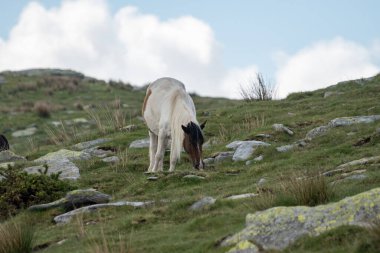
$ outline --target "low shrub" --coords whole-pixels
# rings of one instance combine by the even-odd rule
[[[47,102],[43,101],[39,101],[34,104],[34,109],[35,111],[38,115],[39,116],[43,118],[47,118],[50,117],[50,106]]]
[[[0,170],[0,175],[4,177],[0,182],[0,218],[4,218],[10,215],[16,214],[19,209],[25,208],[35,204],[54,201],[64,196],[66,192],[67,192],[75,188],[66,181],[58,180],[59,174],[46,175],[47,170],[38,174],[28,174],[25,172],[9,167],[10,168]]]

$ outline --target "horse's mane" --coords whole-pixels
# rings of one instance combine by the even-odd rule
[[[179,91],[173,95],[171,103],[172,103],[171,126],[171,136],[173,145],[170,151],[175,153],[179,160],[181,153],[183,144],[184,134],[181,126],[184,125],[186,126],[189,122],[194,122],[198,124],[196,120],[196,115],[189,104],[187,104],[188,100],[187,94],[183,94]]]

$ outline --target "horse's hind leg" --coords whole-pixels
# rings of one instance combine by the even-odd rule
[[[166,131],[162,130],[159,131],[157,146],[157,150],[154,159],[154,165],[152,169],[152,173],[153,172],[163,171],[163,162],[166,145],[167,139],[167,135]]]
[[[153,133],[149,131],[150,141],[149,153],[150,163],[148,170],[148,172],[153,172],[153,168],[155,161],[155,155],[157,151],[157,148],[158,136]]]

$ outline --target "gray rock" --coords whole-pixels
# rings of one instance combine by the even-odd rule
[[[250,198],[258,196],[258,194],[254,193],[247,193],[245,194],[233,195],[226,198],[226,199],[233,200],[241,199]]]
[[[152,201],[138,202],[123,201],[119,201],[119,202],[108,203],[104,204],[97,204],[84,207],[76,209],[61,215],[55,216],[54,221],[58,224],[64,224],[70,222],[73,216],[78,215],[76,214],[91,212],[97,210],[101,208],[111,207],[126,206],[130,206],[138,208],[140,207],[144,207],[153,203]]]
[[[203,162],[206,166],[207,165],[214,163],[215,158],[210,157],[212,158],[207,158],[203,160]]]
[[[221,152],[215,157],[214,161],[215,163],[219,163],[223,162],[227,160],[229,161],[232,160],[232,159],[234,152]]]
[[[157,176],[151,176],[146,179],[150,181],[154,181],[158,180],[158,177]]]
[[[266,183],[268,181],[264,178],[260,178],[257,184],[259,186],[260,186]]]
[[[380,163],[380,156],[375,156],[373,157],[368,157],[357,160],[352,161],[344,164],[339,165],[337,168],[338,169],[343,169],[347,167],[358,166],[370,164],[376,163]]]
[[[189,208],[189,210],[194,211],[202,209],[207,206],[213,205],[215,203],[216,199],[212,198],[214,197],[205,197],[198,201],[192,204]]]
[[[254,137],[260,138],[267,139],[272,137],[272,135],[268,134],[258,134]]]
[[[49,123],[55,127],[59,127],[63,125],[64,124],[60,121],[53,121]]]
[[[376,219],[380,214],[380,188],[376,188],[369,191],[350,197],[344,199],[338,202],[314,207],[299,206],[293,207],[276,207],[250,214],[246,216],[246,228],[234,235],[225,239],[220,246],[230,246],[246,240],[256,242],[263,247],[264,250],[282,250],[301,237],[306,235],[315,236],[343,225],[348,225],[367,226]]]
[[[10,162],[19,161],[26,161],[26,158],[22,156],[20,156],[16,154],[9,150],[5,150],[0,152],[0,163]]]
[[[280,132],[284,132],[290,135],[292,135],[295,133],[292,131],[287,127],[282,124],[273,124],[272,126],[274,130]]]
[[[47,175],[48,175],[60,173],[59,178],[59,179],[64,180],[64,179],[73,180],[77,180],[80,176],[79,168],[72,162],[69,159],[65,158],[61,158],[54,160],[48,160],[43,162],[48,166]],[[24,168],[24,171],[30,174],[39,174],[44,172],[45,168],[41,165],[37,166],[35,166]]]
[[[98,147],[94,147],[90,148],[82,150],[83,154],[84,154],[89,157],[93,157],[104,158],[110,155],[114,154],[115,153],[111,150],[105,150]]]
[[[6,162],[4,163],[0,163],[0,168],[8,168],[8,166],[9,166],[13,167],[15,164],[15,162]]]
[[[91,156],[87,153],[80,151],[75,151],[64,149],[60,149],[62,150],[57,150],[59,151],[49,153],[35,160],[34,161],[34,162],[39,163],[43,163],[49,161],[55,161],[61,159],[67,159],[71,161],[78,160],[86,160],[90,158]]]
[[[270,144],[264,142],[258,141],[244,141],[237,147],[232,159],[234,161],[244,161],[248,159],[253,153],[255,149],[256,148],[260,146],[270,146]]]
[[[276,147],[276,150],[279,152],[286,152],[291,150],[297,146],[294,144],[288,144],[290,145],[279,146],[281,147]]]
[[[184,179],[189,179],[204,180],[205,178],[206,177],[196,175],[187,175],[182,178]]]
[[[380,120],[380,115],[371,115],[369,116],[362,116],[344,117],[338,118],[331,120],[328,124],[329,127],[334,127],[345,126],[355,124],[368,123],[372,123],[376,121]]]
[[[311,130],[307,133],[305,138],[308,140],[311,140],[326,133],[327,133],[327,131],[331,128],[328,126],[321,126],[317,127]]]
[[[19,130],[12,133],[12,136],[15,137],[19,137],[30,136],[34,135],[37,131],[37,128],[35,127],[29,127],[31,128],[27,128],[23,130]]]
[[[107,138],[102,138],[94,140],[78,143],[74,145],[73,144],[73,148],[77,150],[82,150],[90,148],[98,145],[101,144],[111,141],[111,139]]]
[[[110,156],[112,157],[107,157],[102,159],[103,162],[110,163],[118,163],[120,161],[119,157],[115,156]]]
[[[131,143],[129,147],[130,148],[149,148],[150,142],[149,138],[145,138],[147,139],[136,140]]]
[[[263,158],[263,155],[261,155],[257,157],[252,160],[250,160],[246,161],[246,165],[250,165],[254,163],[254,162],[258,162],[263,160],[264,156]]]
[[[84,206],[104,203],[108,203],[112,196],[97,191],[94,189],[85,189],[83,190],[76,190],[68,192],[65,197],[50,203],[37,205],[34,205],[28,208],[30,210],[45,210],[58,207],[64,208],[66,211],[70,210]]]
[[[362,180],[368,178],[368,176],[364,174],[358,174],[356,175],[352,175],[348,177],[345,178],[345,180]]]

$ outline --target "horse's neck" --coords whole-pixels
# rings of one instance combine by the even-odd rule
[[[172,119],[172,123],[173,123],[179,128],[181,128],[181,125],[187,125],[188,123],[192,121],[192,122],[197,123],[196,116],[191,107],[191,106],[183,102],[184,103],[181,103],[177,104],[177,106],[173,108]]]

